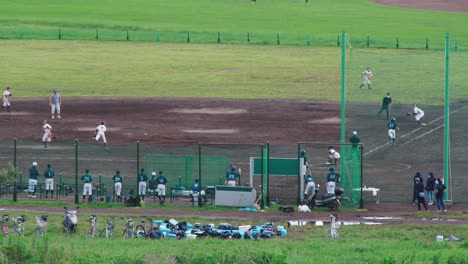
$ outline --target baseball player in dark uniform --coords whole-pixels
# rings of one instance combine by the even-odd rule
[[[85,173],[81,178],[82,182],[84,183],[83,190],[83,201],[85,201],[85,197],[87,194],[90,198],[92,195],[92,184],[93,178],[91,174],[89,174],[89,169],[87,169],[86,168]]]
[[[387,125],[388,129],[388,135],[392,144],[394,144],[396,137],[396,130],[399,130],[399,128],[396,122],[396,119],[394,118],[393,117]]]
[[[140,195],[140,199],[143,200],[144,200],[146,192],[146,190],[148,178],[145,172],[144,168],[141,168],[140,172],[138,176],[139,188],[138,194]]]
[[[327,183],[326,182],[327,189],[327,193],[333,194],[335,192],[336,182],[339,182],[340,180],[340,176],[339,174],[334,172],[334,168],[335,167],[331,166],[329,167],[329,171],[326,177]]]
[[[226,172],[226,184],[229,186],[236,186],[236,179],[240,177],[240,175],[237,171],[236,173],[236,167],[233,165],[232,164],[230,170]]]
[[[40,174],[38,169],[37,168],[37,162],[33,162],[32,165],[32,166],[29,170],[29,193],[28,197],[36,198],[35,194],[36,190],[37,183],[37,179]]]
[[[115,175],[113,176],[114,186],[115,194],[117,197],[117,202],[121,202],[122,200],[121,196],[122,186],[122,181],[123,179],[121,175],[119,170],[117,170]]]
[[[46,179],[46,193],[45,197],[48,198],[49,191],[51,192],[51,196],[53,199],[54,189],[54,181],[53,179],[55,175],[55,171],[54,170],[51,166],[51,164],[49,164],[48,163],[47,168],[44,173],[44,175]]]
[[[377,119],[379,118],[381,113],[384,111],[386,111],[386,118],[388,121],[389,117],[389,112],[391,107],[392,99],[390,95],[390,93],[387,93],[385,97],[383,98],[382,103],[380,110],[377,115]]]
[[[160,204],[163,205],[165,201],[166,191],[167,178],[164,176],[163,175],[163,171],[159,171],[159,175],[156,179],[157,185],[158,183],[157,188],[158,195],[160,202]]]

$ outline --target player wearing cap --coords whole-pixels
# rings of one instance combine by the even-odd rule
[[[163,177],[163,171],[159,171],[159,175],[156,179],[157,184],[157,190],[161,206],[162,205],[163,205],[165,201],[166,189],[167,179],[164,175]]]
[[[140,195],[140,199],[143,200],[144,200],[145,197],[147,184],[148,178],[145,172],[144,168],[141,168],[140,172],[138,175],[139,189],[138,194]]]
[[[113,177],[114,184],[115,194],[117,197],[117,202],[121,202],[122,200],[121,196],[122,184],[122,177],[119,170],[117,170],[115,175]]]
[[[356,146],[360,143],[360,139],[358,135],[357,131],[353,131],[352,135],[349,140],[353,147],[358,147]]]
[[[60,108],[62,103],[60,94],[59,94],[57,89],[55,89],[54,88],[53,93],[50,97],[49,102],[49,104],[51,108],[51,118],[54,119],[55,117],[55,111],[57,114],[57,118],[61,119],[61,114],[60,116],[61,111]]]
[[[81,178],[82,182],[84,183],[83,188],[83,201],[85,201],[85,197],[87,194],[90,198],[92,195],[92,184],[93,178],[91,174],[89,173],[90,171],[91,170],[87,169],[86,168],[85,173]]]
[[[29,193],[28,197],[36,198],[35,194],[36,190],[37,183],[37,179],[40,174],[38,169],[37,168],[37,162],[33,162],[32,165],[32,166],[29,170],[29,184],[28,193]]]
[[[7,112],[10,112],[10,100],[9,100],[12,95],[10,91],[10,87],[7,87],[5,91],[4,91],[2,96],[3,104],[1,108],[2,111],[6,106]]]
[[[45,169],[44,175],[46,179],[45,183],[46,187],[46,192],[45,197],[48,198],[49,190],[51,194],[52,199],[53,198],[54,190],[54,182],[53,177],[55,176],[55,172],[53,168],[52,169],[51,164],[48,164],[47,167],[46,171]]]
[[[95,136],[95,140],[98,141],[101,137],[106,149],[107,150],[108,150],[107,146],[107,142],[106,138],[105,133],[107,130],[107,128],[104,121],[103,121],[96,127]]]
[[[331,145],[329,146],[328,147],[328,160],[326,164],[329,165],[336,165],[338,161],[341,157],[340,153],[336,151],[332,145]]]
[[[52,137],[51,138],[52,128],[47,122],[47,120],[44,120],[43,123],[43,127],[42,125],[43,132],[42,141],[44,145],[44,148],[47,148],[47,143],[51,141]]]
[[[327,189],[327,193],[332,194],[335,192],[336,182],[339,182],[340,180],[340,176],[338,173],[334,172],[334,167],[330,165],[328,174],[326,176],[327,183],[326,184]]]

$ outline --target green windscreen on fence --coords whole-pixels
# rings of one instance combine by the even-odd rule
[[[291,176],[297,176],[298,174],[298,159],[275,158],[269,158],[269,175],[274,176],[274,175]],[[254,164],[254,175],[262,175],[262,165],[261,167],[262,162],[263,162],[261,158],[253,158]]]
[[[199,156],[185,156],[165,155],[145,154],[145,166],[149,174],[153,171],[157,173],[161,169],[171,182],[171,186],[178,185],[186,188],[190,188],[196,178],[198,180],[198,174]],[[227,166],[228,168],[228,159],[225,157],[219,157],[203,156],[201,159],[201,164],[203,173],[202,176],[202,181],[204,186],[215,186],[224,183],[224,179]]]

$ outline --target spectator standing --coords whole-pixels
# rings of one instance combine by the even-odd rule
[[[421,211],[421,204],[423,205],[426,211],[429,211],[425,200],[424,189],[424,185],[422,181],[418,178],[416,178],[415,183],[415,189],[417,193],[418,209],[418,211]]]
[[[414,182],[413,189],[413,204],[414,206],[417,201],[418,192],[416,190],[416,181],[423,182],[423,179],[420,172],[418,170],[413,178],[413,184]]]
[[[434,176],[433,172],[429,172],[429,176],[426,182],[426,186],[425,188],[427,192],[428,200],[428,205],[433,205],[433,194],[435,189],[435,185],[436,179]]]
[[[29,170],[29,193],[28,197],[31,198],[36,198],[35,191],[36,193],[37,179],[39,175],[40,174],[38,169],[37,168],[37,162],[33,162],[32,165],[32,166]]]
[[[44,172],[44,175],[46,179],[45,183],[46,187],[46,192],[45,197],[48,198],[49,190],[51,194],[51,198],[53,198],[54,192],[54,180],[55,172],[53,168],[52,168],[50,163],[49,165],[48,163],[47,168]]]
[[[443,182],[443,178],[438,178],[440,179],[436,180],[435,190],[436,194],[436,200],[437,204],[438,212],[441,212],[441,210],[446,211],[448,211],[447,210],[444,203],[444,193],[446,189],[446,187]]]

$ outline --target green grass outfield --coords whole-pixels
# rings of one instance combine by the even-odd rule
[[[338,262],[355,263],[466,263],[468,259],[468,242],[436,242],[436,235],[446,236],[453,234],[464,239],[468,236],[467,229],[462,225],[440,225],[424,224],[414,225],[344,226],[340,227],[341,241],[328,241],[324,239],[324,231],[328,226],[313,226],[289,227],[287,237],[274,240],[222,240],[218,239],[186,240],[146,240],[134,239],[125,241],[120,238],[126,222],[120,216],[97,213],[99,230],[103,228],[107,217],[115,219],[115,239],[86,239],[83,234],[90,225],[86,218],[94,211],[85,213],[84,209],[78,213],[79,224],[77,233],[66,239],[62,227],[63,214],[48,213],[49,223],[47,236],[43,238],[32,237],[32,232],[35,226],[34,217],[44,214],[26,212],[25,238],[12,235],[7,238],[0,236],[0,262],[5,263],[201,263],[205,264],[216,263],[334,263]],[[235,225],[243,223],[253,225],[262,224],[264,222],[226,219],[205,219],[196,217],[175,220],[182,221],[219,224],[225,222]],[[136,207],[132,217],[137,224],[142,219],[147,219],[144,215],[139,215]],[[1,214],[8,214],[13,218],[24,212],[5,211]],[[168,218],[161,215],[152,217],[156,219],[167,220]],[[277,222],[276,225],[288,226],[286,222]]]
[[[341,49],[333,47],[275,46],[199,44],[171,44],[136,42],[50,41],[0,40],[2,58],[0,62],[2,86],[11,86],[14,97],[48,97],[53,88],[58,88],[64,97],[171,97],[204,98],[268,99],[296,99],[340,101]],[[443,104],[444,86],[444,52],[382,49],[348,49],[348,99],[352,101],[380,101],[385,92],[391,91],[401,103]],[[468,54],[464,52],[452,52],[451,71],[452,101],[462,100],[468,97],[468,90],[464,88],[467,78],[463,70]],[[361,73],[366,66],[371,66],[374,73],[374,88],[371,92],[361,91],[357,88],[362,80]]]
[[[409,42],[419,41],[417,47],[423,48],[426,39],[443,45],[445,32],[451,32],[454,40],[458,40],[460,45],[468,46],[468,15],[460,13],[439,12],[401,8],[379,5],[367,0],[311,0],[306,5],[305,0],[260,0],[254,5],[248,0],[175,0],[105,0],[101,1],[79,0],[45,0],[41,1],[29,0],[0,0],[0,38],[23,37],[33,37],[38,34],[48,34],[39,38],[56,38],[59,26],[63,31],[64,37],[84,39],[94,39],[94,29],[111,30],[122,30],[121,34],[115,31],[113,38],[125,39],[124,30],[156,32],[179,33],[192,32],[202,34],[200,42],[216,41],[216,33],[220,32],[233,38],[245,39],[245,33],[249,32],[264,39],[260,42],[275,43],[276,33],[301,39],[293,43],[306,43],[306,34],[311,33],[313,43],[319,42],[323,45],[333,45],[336,41],[336,36],[342,31],[346,31],[351,39],[362,44],[369,34],[373,46],[394,47],[396,37],[400,38],[402,48]],[[185,40],[185,34],[180,34],[180,40]],[[172,36],[174,42],[179,37]],[[166,38],[161,34],[161,41]]]

